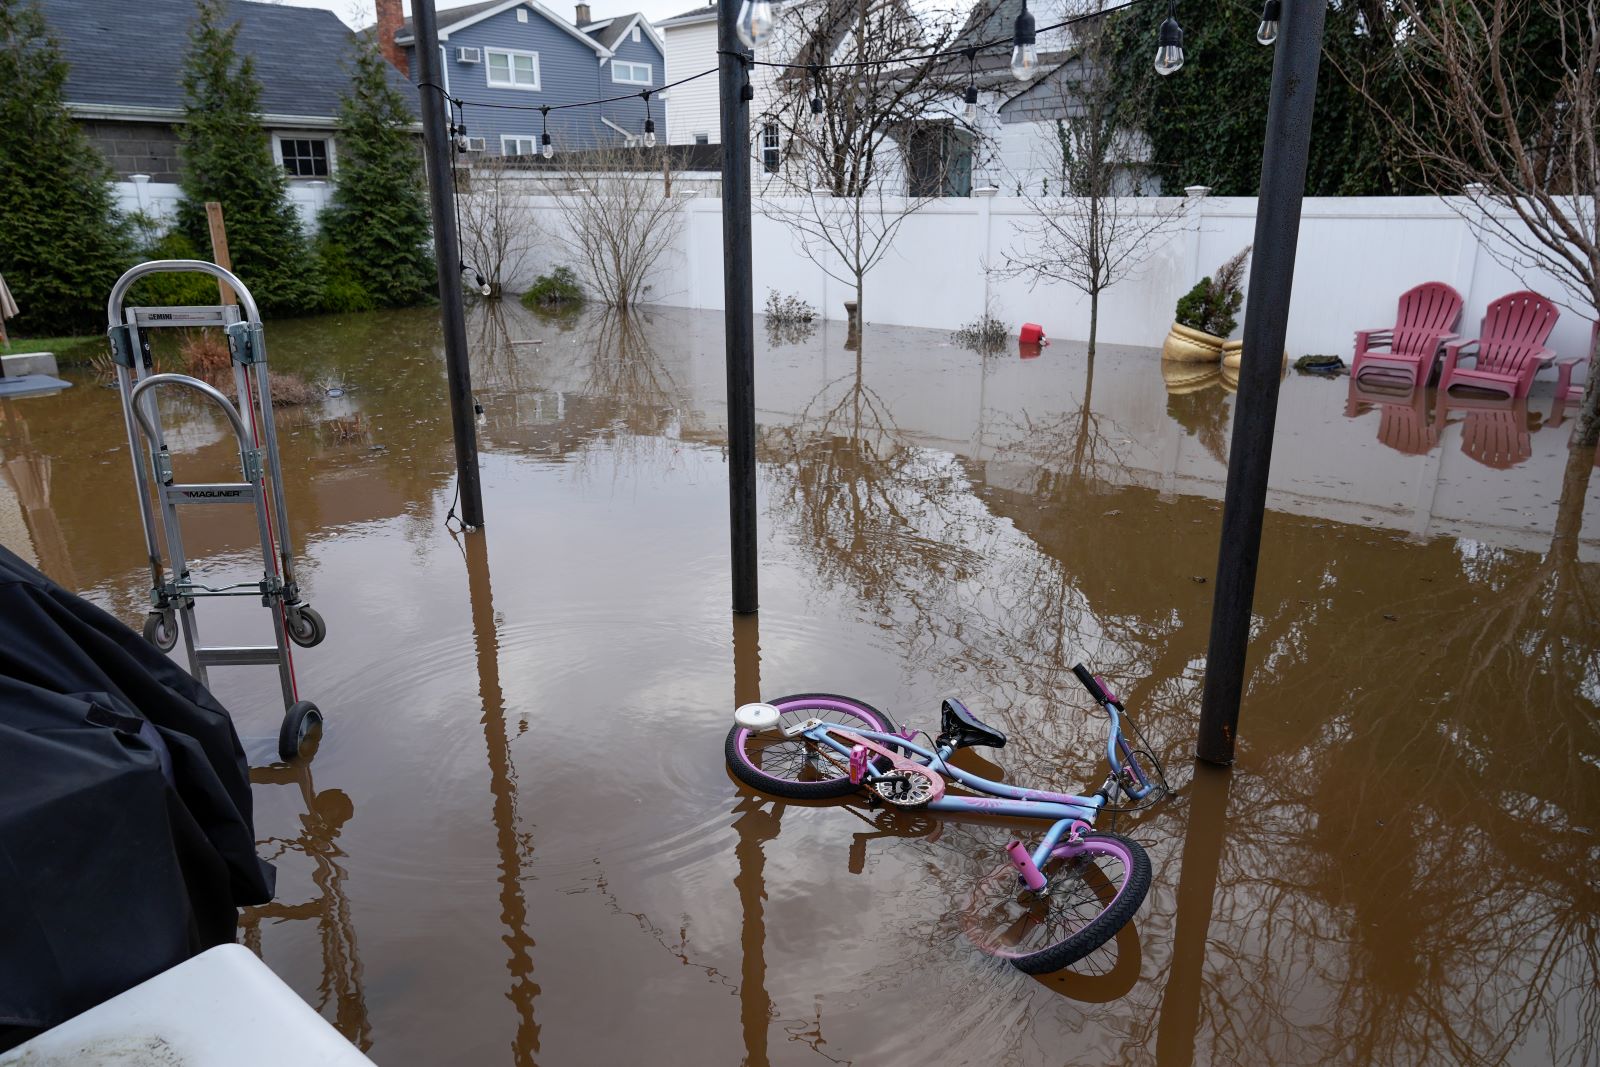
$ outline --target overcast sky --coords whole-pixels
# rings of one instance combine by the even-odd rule
[[[702,5],[705,0],[589,0],[594,19],[600,19],[634,11],[641,11],[654,22],[665,19]],[[371,25],[375,20],[374,0],[273,0],[294,6],[319,7],[333,11],[353,28]],[[544,0],[546,6],[565,19],[572,19],[574,4],[563,0]],[[462,6],[469,0],[436,0],[436,8],[441,11],[457,6]],[[408,16],[411,12],[411,0],[403,0],[403,8]]]

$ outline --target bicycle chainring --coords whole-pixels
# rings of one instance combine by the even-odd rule
[[[893,773],[870,779],[866,784],[871,792],[885,802],[898,807],[911,808],[920,807],[928,803],[934,795],[935,783],[931,775],[923,771],[907,768],[897,768]]]

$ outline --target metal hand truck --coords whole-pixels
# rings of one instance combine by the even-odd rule
[[[286,713],[277,739],[280,758],[291,762],[323,718],[314,703],[298,699],[289,642],[308,648],[321,642],[327,631],[320,614],[300,600],[283,491],[262,325],[257,307],[247,288],[229,270],[201,260],[166,260],[136,264],[115,283],[108,302],[109,335],[128,436],[151,572],[151,609],[143,626],[144,637],[164,652],[175,648],[181,630],[190,673],[205,686],[209,667],[227,665],[277,665]],[[238,444],[241,481],[218,483],[177,483],[154,395],[161,386],[179,386],[199,394],[222,410]],[[254,507],[262,552],[262,580],[214,587],[195,580],[185,554],[178,508],[193,505],[245,505]],[[197,378],[177,373],[155,373],[147,333],[153,329],[220,327],[226,335],[238,397],[237,407],[217,388]],[[274,645],[201,645],[195,614],[195,599],[215,596],[258,596],[273,618]],[[213,306],[123,307],[123,298],[138,279],[159,272],[199,272],[213,276],[230,288],[240,303]],[[159,532],[167,546],[164,566],[151,485],[159,505]]]

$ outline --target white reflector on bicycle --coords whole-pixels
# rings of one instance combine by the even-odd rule
[[[777,725],[780,718],[780,710],[771,704],[761,703],[750,703],[738,707],[734,714],[735,721],[740,726],[757,732],[769,729]]]

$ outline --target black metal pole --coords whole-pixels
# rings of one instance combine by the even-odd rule
[[[745,53],[734,29],[740,0],[723,0],[718,6],[719,79],[721,104],[723,249],[724,253],[725,353],[727,379],[729,488],[733,611],[741,613],[755,612],[758,607],[753,304],[750,169],[748,107],[742,96],[748,70],[739,57]]]
[[[1243,340],[1243,356],[1234,418],[1204,690],[1196,753],[1202,760],[1226,765],[1233,761],[1277,407],[1281,371],[1326,8],[1326,0],[1285,0],[1274,60]]]
[[[414,0],[413,9],[424,138],[453,431],[462,522],[475,529],[484,525],[476,434],[475,407],[472,393],[461,282],[461,262],[454,204],[454,171],[451,159],[450,123],[443,91],[434,0]]]

